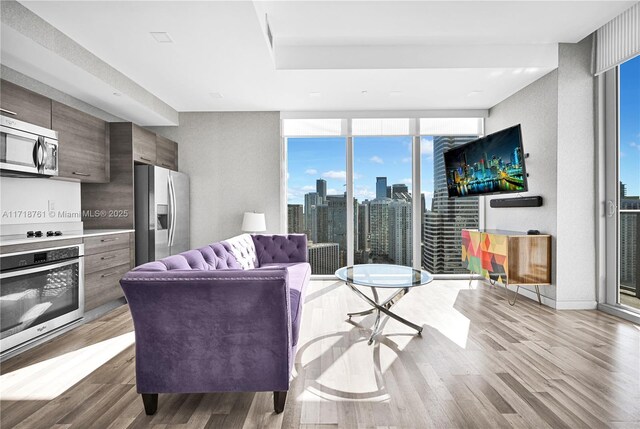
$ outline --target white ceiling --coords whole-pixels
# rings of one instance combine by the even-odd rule
[[[551,57],[558,42],[577,42],[633,4],[629,1],[507,2],[500,1],[446,2],[423,1],[337,2],[300,1],[260,2],[239,1],[227,2],[146,1],[100,2],[21,1],[25,6],[103,60],[178,111],[317,110],[405,110],[489,108],[555,68]],[[76,88],[75,97],[95,99],[93,86],[68,75],[51,77],[52,86],[60,86],[61,79]],[[264,13],[268,14],[275,41],[275,55],[270,51],[263,31]],[[15,57],[9,66],[31,76],[38,65],[23,65]],[[168,32],[175,43],[157,43],[149,32]],[[211,97],[214,92],[223,94],[222,98]]]

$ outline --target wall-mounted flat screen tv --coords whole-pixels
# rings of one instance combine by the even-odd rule
[[[524,153],[522,143],[521,126],[517,125],[450,149],[444,153],[444,158],[448,192],[449,197],[462,197],[501,193],[526,192],[528,188]]]

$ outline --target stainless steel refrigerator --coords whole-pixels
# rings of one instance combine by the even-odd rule
[[[135,217],[136,265],[155,260],[185,251],[190,249],[189,212],[189,175],[154,166],[144,165],[135,165]]]

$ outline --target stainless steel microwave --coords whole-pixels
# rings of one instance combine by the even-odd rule
[[[58,176],[58,133],[52,130],[4,116],[0,116],[0,174],[7,176],[22,176],[27,175]]]

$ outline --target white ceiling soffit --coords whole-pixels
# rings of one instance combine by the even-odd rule
[[[12,0],[2,0],[1,56],[2,64],[112,114],[142,125],[178,125],[178,112],[151,93],[100,59],[19,3]]]
[[[574,1],[554,2],[526,1],[419,1],[372,2],[350,1],[255,1],[254,5],[264,31],[268,20],[275,65],[278,70],[343,69],[397,69],[554,68],[558,65],[557,43],[576,43],[598,28],[598,24],[617,14],[633,2]]]
[[[24,5],[94,55],[177,111],[373,111],[463,109],[488,109],[557,67],[557,43],[577,42],[633,4],[619,1],[508,1],[408,1],[280,1],[276,2],[248,1],[105,1],[25,1]],[[33,63],[30,59],[29,70],[15,68],[31,77],[46,76],[62,85],[73,86],[86,95],[71,94],[84,100],[98,90],[70,72],[60,73],[55,65]],[[173,43],[157,43],[150,32],[167,32]],[[271,27],[275,50],[271,50],[266,34],[266,14]],[[15,65],[21,51],[19,46],[11,49]]]

